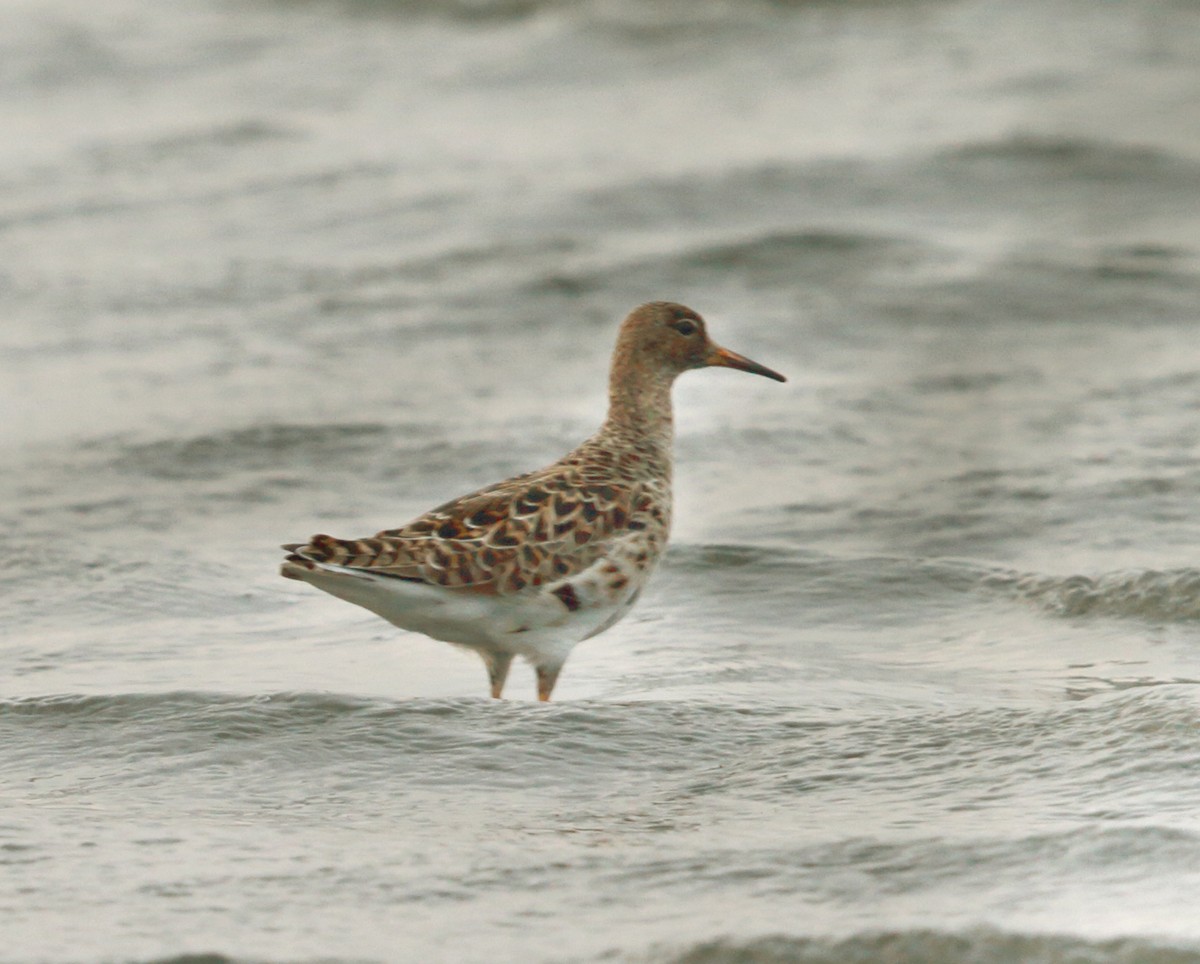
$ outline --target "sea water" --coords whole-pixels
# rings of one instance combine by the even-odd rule
[[[16,1],[0,6],[0,448],[0,959],[7,961],[963,961],[1200,961],[1200,78],[1200,7],[1182,2],[654,2],[538,0],[281,2]],[[277,575],[280,542],[390,528],[455,495],[558,458],[603,418],[607,359],[620,316],[648,299],[679,300],[704,314],[715,339],[790,376],[786,386],[720,369],[687,374],[677,386],[676,507],[672,549],[629,619],[576,649],[550,706],[534,703],[532,672],[515,665],[506,702],[490,702],[480,661]]]

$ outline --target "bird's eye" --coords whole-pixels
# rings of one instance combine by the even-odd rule
[[[681,334],[685,336],[689,336],[695,333],[697,329],[697,325],[692,321],[684,319],[673,323],[672,327]]]

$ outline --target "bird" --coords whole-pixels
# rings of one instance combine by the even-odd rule
[[[539,701],[549,701],[561,671],[574,646],[609,629],[630,611],[667,546],[672,510],[673,382],[685,371],[708,367],[736,369],[785,383],[785,376],[711,341],[701,315],[680,304],[658,300],[633,309],[619,327],[609,375],[607,416],[597,432],[556,462],[453,499],[396,528],[385,529],[368,538],[342,539],[319,533],[304,543],[286,544],[281,576],[302,581],[375,613],[396,626],[476,652],[486,665],[492,698],[500,700],[513,659],[520,656],[535,669]]]

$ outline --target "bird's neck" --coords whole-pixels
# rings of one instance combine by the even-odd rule
[[[623,359],[618,358],[613,367],[610,378],[608,415],[601,430],[603,434],[614,437],[656,459],[669,471],[673,436],[673,422],[671,390],[675,374],[652,370],[633,364],[622,364]]]

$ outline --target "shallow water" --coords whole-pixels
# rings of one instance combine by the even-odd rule
[[[267,2],[253,4],[48,1],[0,6],[0,412],[0,522],[8,537],[0,562],[0,960],[146,961],[204,954],[235,961],[1200,961],[1200,448],[1200,358],[1194,328],[1200,285],[1200,11],[1188,3],[979,3]],[[277,577],[278,545],[318,531],[365,535],[478,485],[549,461],[591,432],[602,415],[607,355],[619,316],[648,298],[679,299],[704,313],[717,339],[791,376],[787,386],[719,370],[688,375],[677,387],[676,526],[668,559],[628,620],[576,650],[549,707],[532,703],[532,674],[515,667],[508,702],[490,703],[478,660]]]

